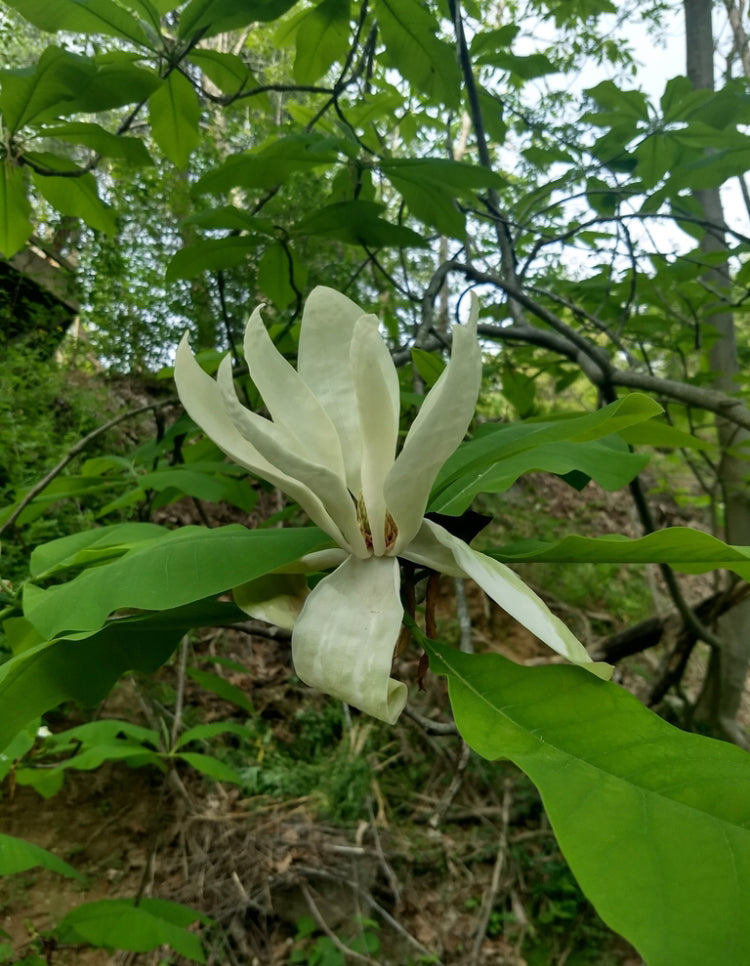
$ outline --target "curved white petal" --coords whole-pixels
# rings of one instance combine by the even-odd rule
[[[296,493],[291,489],[289,483],[277,485],[299,502],[309,516],[341,545],[346,547],[358,556],[367,557],[368,552],[359,528],[354,502],[343,477],[328,467],[308,459],[293,436],[282,426],[277,425],[244,407],[237,396],[232,374],[231,358],[227,356],[220,364],[217,374],[217,382],[224,408],[240,434],[277,470],[293,483]],[[332,533],[330,522],[326,525],[319,521],[321,506],[325,513],[324,519],[333,522],[335,528]],[[267,476],[273,482],[277,482],[273,477]]]
[[[387,347],[380,335],[377,319],[373,316],[363,316],[356,322],[351,348],[351,359],[362,440],[361,473],[362,494],[370,527],[374,554],[379,557],[385,553],[386,505],[384,489],[385,480],[394,462],[398,433],[400,400],[398,375]]]
[[[329,534],[336,543],[348,546],[343,534],[317,495],[301,481],[290,476],[264,456],[238,428],[225,406],[225,396],[217,382],[202,369],[193,356],[185,334],[178,347],[175,368],[175,381],[181,402],[190,416],[228,457],[254,474],[277,486],[299,504],[315,524]],[[359,553],[366,552],[357,526],[355,536]],[[227,362],[229,374],[231,380],[231,362]]]
[[[391,724],[395,723],[406,702],[408,688],[390,677],[391,665],[403,613],[399,592],[399,571],[397,559],[390,557],[372,557],[365,561],[350,556],[335,572],[318,583],[309,596],[293,631],[292,648],[295,671],[304,682]]]
[[[263,322],[259,307],[252,314],[247,324],[244,339],[244,353],[250,374],[276,426],[283,427],[296,442],[296,448],[308,458],[326,466],[344,479],[344,466],[341,444],[336,430],[327,413],[298,372],[276,349]],[[336,369],[329,372],[330,382],[337,379]]]
[[[365,314],[361,308],[344,295],[332,289],[320,286],[313,289],[307,299],[303,310],[298,351],[298,372],[329,416],[337,430],[341,443],[349,488],[357,495],[360,491],[361,435],[351,363],[351,346],[356,321]]]
[[[410,546],[404,554],[406,558],[444,572],[445,553],[447,549],[464,575],[475,580],[489,596],[514,618],[550,647],[573,663],[578,664],[600,677],[609,678],[612,672],[611,666],[602,662],[593,662],[584,647],[566,625],[552,613],[543,601],[508,567],[493,558],[473,549],[463,541],[431,521],[425,520],[418,539],[413,542],[418,554],[412,555]],[[431,541],[434,552],[433,563],[429,562]]]
[[[236,587],[232,591],[235,603],[250,616],[289,630],[293,628],[309,593],[306,580],[303,574],[282,573],[271,573],[250,581]]]
[[[451,358],[447,366],[429,393],[408,433],[403,447],[388,475],[385,486],[386,502],[400,533],[395,547],[399,553],[411,540],[419,529],[431,488],[440,469],[462,440],[473,416],[481,381],[481,353],[476,333],[478,310],[476,299],[472,297],[471,317],[467,326],[454,326]]]

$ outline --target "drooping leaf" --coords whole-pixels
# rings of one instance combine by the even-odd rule
[[[82,219],[92,228],[113,236],[117,230],[117,223],[114,211],[99,198],[97,181],[92,173],[86,172],[74,177],[66,177],[41,175],[33,171],[34,183],[40,193],[61,213]]]
[[[257,86],[257,81],[241,57],[233,53],[201,48],[191,51],[190,58],[223,93],[230,96],[234,96],[241,92],[253,87]],[[260,102],[265,109],[269,106],[267,94],[260,94],[254,101],[255,105]]]
[[[375,8],[379,25],[389,58],[402,76],[431,99],[452,109],[458,109],[460,102],[460,76],[455,51],[451,46],[439,39],[439,25],[427,8],[415,0],[378,0]]]
[[[97,124],[88,122],[69,122],[44,130],[44,136],[52,138],[58,138],[70,143],[83,145],[105,157],[120,159],[134,165],[145,165],[153,162],[142,141],[138,138],[121,136],[113,134]]]
[[[274,304],[277,308],[282,309],[300,297],[304,290],[307,278],[306,268],[295,256],[290,246],[284,246],[279,243],[269,246],[262,255],[258,264],[258,285],[262,291]]]
[[[106,899],[84,903],[65,915],[56,930],[62,942],[86,942],[98,947],[139,952],[147,952],[165,944],[183,956],[197,963],[206,963],[199,937],[186,928],[197,920],[208,921],[200,913],[180,904],[145,898],[139,900],[137,905],[135,899]]]
[[[243,27],[253,22],[268,22],[280,17],[295,4],[297,0],[246,0],[238,4],[237,0],[191,0],[180,16],[178,28],[178,38],[184,38],[198,36],[209,37]]]
[[[65,631],[90,631],[102,626],[108,615],[123,608],[136,608],[144,610],[166,610],[217,594],[289,563],[327,542],[325,537],[316,527],[284,530],[248,530],[238,524],[212,529],[188,526],[168,533],[160,540],[132,550],[107,565],[87,570],[68,582],[42,590],[29,583],[24,588],[24,614],[39,631],[49,637]]]
[[[234,704],[250,715],[254,714],[254,708],[244,691],[222,677],[214,673],[191,667],[187,669],[188,676],[206,690],[210,691],[227,702]]]
[[[33,232],[30,220],[31,209],[26,192],[26,183],[22,170],[6,162],[0,162],[0,253],[8,259],[21,250]]]
[[[90,59],[50,45],[42,53],[34,66],[0,72],[0,107],[8,130],[13,133],[32,121],[67,113],[66,104],[73,101],[77,91],[89,85],[95,72],[95,66]]]
[[[293,69],[295,81],[299,84],[313,84],[322,77],[335,62],[345,56],[349,45],[349,14],[350,0],[322,0],[317,6],[305,14],[299,21],[296,28],[296,53]]]
[[[170,160],[179,168],[186,168],[191,152],[200,144],[200,135],[198,127],[200,116],[200,104],[196,93],[191,83],[178,70],[173,70],[158,89],[149,98],[149,115],[154,139],[166,156]]]
[[[297,223],[294,230],[295,234],[323,236],[348,244],[361,245],[374,248],[389,247],[426,247],[427,243],[424,238],[405,226],[391,224],[380,216],[384,206],[379,203],[357,199],[357,200],[337,202],[312,213]]]
[[[168,264],[165,276],[167,284],[181,278],[193,278],[204,272],[233,267],[243,263],[248,256],[258,246],[258,239],[245,235],[216,239],[208,239],[200,241],[175,253]]]
[[[507,563],[548,561],[604,563],[664,563],[683,573],[702,573],[716,569],[729,569],[744,579],[750,579],[750,548],[729,545],[711,535],[686,527],[669,527],[640,538],[632,539],[617,535],[609,535],[595,538],[569,535],[556,542],[527,540],[487,551],[493,557]]]
[[[217,781],[226,782],[239,785],[243,783],[241,775],[233,768],[215,757],[203,753],[187,752],[180,752],[177,757],[201,773]]]
[[[112,0],[56,0],[52,3],[47,0],[6,0],[7,4],[15,9],[27,20],[35,26],[46,32],[68,31],[85,34],[101,34],[130,40],[138,44],[147,45],[147,39],[142,26],[135,18]]]
[[[549,818],[570,867],[604,921],[634,944],[650,966],[704,966],[708,963],[739,963],[750,961],[750,934],[745,917],[737,914],[750,888],[750,756],[734,746],[677,730],[649,711],[624,689],[571,666],[521,667],[498,655],[467,655],[442,645],[428,644],[432,670],[448,678],[451,703],[459,730],[469,745],[486,759],[510,758],[536,783]]]
[[[114,620],[98,631],[53,639],[24,651],[0,665],[0,748],[5,747],[29,721],[67,701],[76,701],[86,706],[94,706],[105,697],[121,675],[130,669],[151,674],[167,660],[185,632],[197,626],[220,626],[244,619],[246,615],[234,605],[210,599],[168,611]]]
[[[52,871],[71,878],[84,879],[81,875],[71,866],[47,850],[36,845],[10,835],[0,834],[0,875],[8,875],[25,871],[32,868],[39,867]]]

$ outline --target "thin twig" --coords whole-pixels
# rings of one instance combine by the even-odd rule
[[[492,911],[499,890],[500,880],[504,867],[508,849],[508,831],[510,819],[510,811],[512,795],[511,790],[512,786],[510,780],[506,779],[504,783],[501,826],[498,847],[490,884],[484,895],[470,960],[470,966],[477,966],[480,960],[480,955]]]
[[[308,887],[304,881],[300,881],[299,885],[307,903],[311,913],[318,926],[325,934],[342,954],[346,958],[351,958],[374,966],[378,966],[376,961],[365,955],[357,952],[347,947],[329,927],[316,904]]]

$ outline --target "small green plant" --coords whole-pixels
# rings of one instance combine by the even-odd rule
[[[337,937],[338,943],[320,930],[314,919],[305,915],[298,921],[293,950],[286,962],[300,966],[346,966],[347,960],[343,947],[355,953],[372,957],[377,956],[380,950],[380,942],[377,932],[379,925],[372,919],[355,917],[352,925],[358,930],[352,938]]]

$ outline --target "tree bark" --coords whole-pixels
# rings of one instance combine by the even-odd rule
[[[723,737],[748,748],[747,736],[736,720],[750,663],[750,601],[746,601],[721,618],[717,624],[723,648],[713,654],[706,688],[698,709],[698,716]],[[716,425],[721,451],[718,480],[724,506],[725,540],[731,544],[750,545],[750,500],[748,496],[748,442],[750,434],[721,418],[717,418]],[[684,0],[687,75],[696,88],[714,89],[714,49],[711,0]],[[736,375],[739,368],[733,315],[716,302],[716,310],[705,320],[717,329],[718,337],[708,354],[709,366],[715,375],[714,386],[725,393],[737,392]],[[724,225],[724,216],[720,192],[718,188],[695,191],[695,197],[702,206],[706,220],[713,225]],[[712,291],[729,293],[731,282],[727,263],[707,270],[703,278]],[[723,230],[706,230],[700,248],[705,252],[728,251]]]

